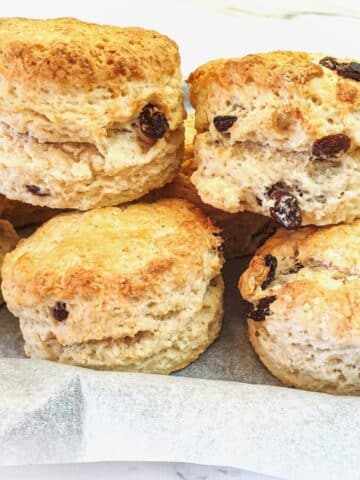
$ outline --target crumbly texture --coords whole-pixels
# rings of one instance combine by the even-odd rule
[[[179,170],[173,181],[169,183],[160,189],[154,190],[147,195],[144,199],[152,201],[162,198],[181,198],[190,202],[203,210],[221,230],[221,234],[224,240],[223,246],[225,258],[230,259],[235,257],[253,254],[257,247],[269,236],[274,232],[276,224],[268,218],[248,212],[243,212],[239,214],[230,214],[220,209],[217,209],[202,201],[196,189],[190,179],[197,167],[193,152],[193,143],[195,134],[194,123],[194,117],[191,113],[185,121],[185,148],[184,157]]]
[[[19,238],[11,223],[5,220],[1,219],[0,222],[0,269],[2,265],[6,254],[6,253],[10,252],[15,247],[19,240]],[[3,302],[3,297],[0,291],[0,304],[4,303]],[[0,282],[1,280],[1,274],[0,276]]]
[[[209,132],[198,135],[194,146],[198,168],[191,178],[203,202],[208,203],[215,207],[230,212],[249,211],[270,217],[276,202],[275,190],[288,192],[296,199],[302,219],[301,225],[324,225],[350,221],[360,216],[359,190],[360,186],[360,149],[344,154],[339,158],[325,160],[315,159],[307,152],[287,152],[251,142],[240,142],[232,146],[225,146],[215,141]]]
[[[196,111],[196,127],[199,132],[210,131],[213,138],[231,145],[237,142],[248,141],[292,151],[310,151],[315,140],[331,134],[346,134],[351,140],[351,148],[355,150],[360,144],[359,121],[360,99],[360,82],[340,76],[337,72],[318,64],[326,55],[284,51],[279,51],[229,59],[217,60],[201,66],[189,76],[191,102]],[[236,120],[224,135],[215,128],[213,122],[215,116],[235,116]],[[351,62],[342,58],[342,62]]]
[[[97,368],[167,373],[183,367],[196,358],[217,336],[221,325],[223,284],[220,273],[223,261],[219,248],[221,243],[217,230],[200,211],[185,201],[173,199],[150,204],[140,203],[125,207],[96,209],[85,213],[72,213],[57,216],[42,226],[29,238],[21,241],[15,251],[6,256],[3,269],[3,293],[10,311],[20,318],[20,326],[25,339],[25,350],[32,358],[41,358]]]
[[[98,206],[114,205],[135,200],[151,190],[160,187],[170,181],[176,175],[183,153],[183,131],[182,127],[160,139],[150,146],[138,141],[134,129],[109,136],[106,151],[100,153],[94,145],[78,144],[69,142],[61,144],[48,143],[42,144],[34,139],[15,134],[8,127],[0,126],[0,163],[1,193],[8,198],[22,201],[26,203],[53,208],[73,208],[85,210]],[[32,191],[32,187],[38,189],[39,193]]]
[[[155,32],[136,28],[122,28],[89,24],[73,19],[34,20],[22,19],[1,19],[0,24],[0,161],[1,192],[9,198],[41,206],[84,209],[130,201],[169,181],[177,169],[183,142],[182,124],[185,115],[178,49],[173,41]],[[166,130],[160,139],[144,138],[139,121],[142,110],[148,105],[155,105],[166,120]],[[41,196],[27,192],[26,185],[34,185],[47,194]]]
[[[320,228],[309,227],[293,232],[281,229],[259,249],[240,279],[239,286],[242,297],[253,305],[248,321],[250,341],[266,367],[286,385],[312,390],[341,394],[360,394],[360,264],[359,260],[360,238],[360,219],[352,223]]]

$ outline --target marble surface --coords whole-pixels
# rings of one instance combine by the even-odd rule
[[[81,464],[39,466],[15,467],[4,467],[0,468],[0,477],[9,480],[49,480],[62,480],[66,477],[66,480],[119,480],[123,479],[130,480],[270,480],[275,478],[254,473],[223,467],[213,467],[189,464],[171,463],[157,463],[125,462],[121,463],[111,462],[107,463]]]

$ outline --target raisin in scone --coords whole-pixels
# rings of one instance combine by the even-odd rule
[[[122,28],[90,24],[67,18],[44,20],[14,19],[0,19],[0,192],[8,198],[42,206],[85,210],[96,206],[113,205],[137,199],[152,189],[163,185],[175,175],[182,156],[184,107],[178,48],[172,40],[156,32],[137,28]]]
[[[250,341],[265,366],[286,385],[331,393],[348,394],[360,394],[360,219],[352,223],[326,227],[309,227],[291,232],[281,228],[257,251],[248,268],[241,277],[239,287],[243,298],[252,304],[248,319]]]
[[[360,215],[360,64],[350,60],[341,60],[319,55],[295,52],[273,52],[234,59],[213,61],[203,66],[189,76],[191,101],[196,111],[196,128],[198,132],[194,147],[198,168],[191,178],[203,201],[228,212],[250,211],[271,217],[285,228],[294,229],[310,224],[321,225],[351,221]]]
[[[276,230],[276,224],[272,220],[266,217],[249,212],[244,212],[235,214],[231,214],[215,208],[210,205],[203,203],[190,179],[196,169],[196,165],[192,149],[193,145],[193,140],[196,132],[194,128],[194,114],[189,114],[185,122],[185,147],[184,158],[181,164],[180,169],[173,181],[169,183],[160,189],[154,190],[144,198],[151,201],[162,198],[181,198],[189,201],[200,208],[206,213],[221,230],[221,234],[224,240],[223,247],[225,258],[230,259],[235,257],[253,254],[258,246]]]
[[[221,276],[222,258],[218,230],[200,210],[180,199],[158,201],[152,204],[140,203],[122,207],[108,207],[83,213],[70,213],[57,216],[42,226],[30,237],[21,241],[16,249],[6,256],[3,268],[3,293],[9,310],[20,319],[20,327],[25,340],[25,351],[30,357],[57,361],[91,368],[164,373],[168,373],[184,367],[197,358],[216,338],[220,330],[222,315],[223,281]]]

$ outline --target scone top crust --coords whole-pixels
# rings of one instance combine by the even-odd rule
[[[315,140],[331,134],[345,134],[349,136],[353,148],[360,144],[360,138],[356,115],[360,107],[360,81],[342,76],[338,72],[319,63],[327,55],[285,51],[277,51],[246,56],[242,58],[223,59],[212,61],[200,67],[192,73],[187,81],[190,85],[190,100],[196,111],[196,126],[199,133],[208,130],[216,137],[220,136],[212,124],[215,116],[235,116],[236,120],[227,131],[229,138],[220,137],[225,141],[255,141],[278,148],[300,151],[309,150]],[[339,64],[355,62],[349,59],[335,59]]]
[[[321,228],[309,227],[295,231],[280,229],[257,251],[248,268],[241,277],[239,283],[240,291],[244,299],[252,303],[258,326],[263,325],[272,335],[287,335],[288,330],[296,336],[296,343],[309,342],[309,337],[315,348],[329,348],[333,346],[360,346],[360,220],[356,220],[351,224],[343,224]],[[249,316],[254,318],[254,313]]]
[[[52,219],[42,226],[30,237],[20,242],[17,249],[6,257],[3,273],[5,278],[3,292],[12,309],[37,306],[38,302],[59,300],[69,302],[77,298],[79,302],[96,301],[108,301],[121,298],[125,301],[138,302],[145,298],[156,301],[161,309],[161,300],[168,306],[176,300],[176,291],[184,290],[195,281],[204,281],[205,289],[212,278],[219,275],[222,262],[218,249],[221,243],[217,235],[218,231],[199,209],[182,200],[170,199],[150,204],[140,203],[121,208],[109,207],[86,212],[61,215]]]
[[[179,54],[176,44],[171,39],[156,32],[139,28],[123,28],[86,23],[72,18],[62,18],[43,20],[34,20],[22,18],[2,18],[0,22],[0,73],[6,80],[21,83],[48,82],[60,88],[87,88],[92,89],[98,86],[112,88],[115,94],[124,81],[145,80],[150,83],[160,81],[164,75],[173,76],[179,68]]]
[[[211,61],[201,66],[190,75],[187,81],[191,86],[190,91],[192,105],[196,108],[197,106],[198,95],[201,90],[213,84],[228,88],[235,84],[239,86],[249,84],[254,84],[260,88],[267,88],[278,92],[283,88],[291,88],[296,86],[303,85],[312,79],[323,75],[321,66],[314,64],[315,56],[302,52],[280,51],[249,55],[239,58],[222,59]]]

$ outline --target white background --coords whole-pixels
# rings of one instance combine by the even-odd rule
[[[293,0],[228,0],[220,1],[162,0],[98,1],[72,0],[41,1],[31,0],[3,0],[0,4],[0,16],[19,16],[44,18],[58,16],[71,16],[94,22],[121,25],[137,25],[158,30],[168,35],[178,42],[182,58],[182,68],[185,76],[202,63],[214,58],[235,56],[262,51],[278,49],[317,51],[336,56],[346,56],[360,58],[359,36],[360,24],[360,1],[310,0],[299,1]],[[159,480],[163,479],[176,480],[213,480],[226,479],[259,480],[266,477],[226,468],[176,464],[110,463],[52,466],[0,467],[0,478],[5,480],[82,479],[90,480],[97,479]]]

